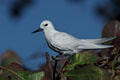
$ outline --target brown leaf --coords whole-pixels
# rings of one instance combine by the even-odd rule
[[[111,45],[114,45],[115,47],[119,44],[117,43],[120,43],[120,39],[118,41],[118,38],[120,38],[120,26],[120,22],[116,20],[115,20],[113,21],[112,21],[105,25],[102,32],[102,37],[110,37],[117,36],[117,39],[113,40],[103,43],[104,44],[109,45],[107,44]],[[114,49],[112,48],[108,48],[110,49],[103,49],[102,52],[102,56],[109,56],[111,51]]]
[[[3,52],[1,65],[12,69],[15,70],[23,70],[22,64],[20,59],[16,53],[17,52],[15,52],[11,50],[7,50],[7,52],[6,50],[4,54]]]

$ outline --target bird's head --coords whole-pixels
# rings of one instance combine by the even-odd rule
[[[46,20],[42,21],[42,23],[40,24],[40,28],[32,32],[33,33],[39,32],[46,29],[54,29],[52,22],[48,20]]]
[[[53,27],[52,22],[49,21],[49,20],[45,20],[40,24],[40,28],[44,30],[44,29]]]

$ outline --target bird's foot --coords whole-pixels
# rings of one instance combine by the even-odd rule
[[[56,56],[52,56],[52,59],[55,61],[57,61],[61,59],[59,56],[54,57]]]

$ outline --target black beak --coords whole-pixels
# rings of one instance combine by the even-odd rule
[[[40,28],[32,32],[33,33],[41,32],[43,29]]]

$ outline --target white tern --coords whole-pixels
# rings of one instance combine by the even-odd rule
[[[51,21],[47,20],[45,20],[40,24],[40,28],[36,30],[33,32],[31,33],[34,33],[39,32],[43,30],[45,38],[49,47],[55,51],[60,52],[58,53],[63,53],[64,55],[68,54],[71,55],[75,53],[77,53],[84,50],[96,49],[100,49],[114,47],[111,45],[102,45],[101,43],[115,39],[116,37],[105,38],[95,39],[81,39],[74,37],[71,35],[67,33],[58,31],[54,28],[54,26]]]

